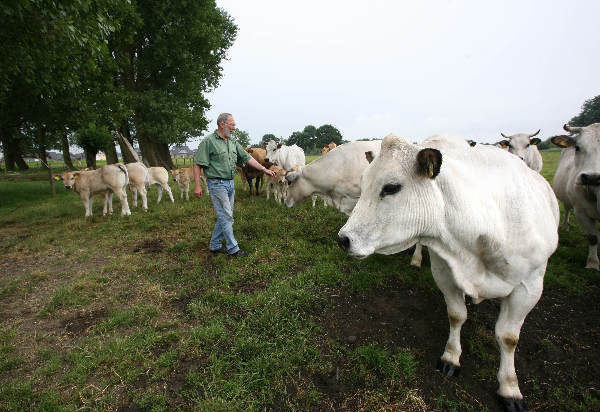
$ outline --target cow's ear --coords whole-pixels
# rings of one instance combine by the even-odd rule
[[[467,143],[472,147],[474,147],[477,143],[476,141],[472,140],[467,140]]]
[[[503,140],[498,143],[502,148],[507,148],[510,144],[511,143],[507,140]]]
[[[538,145],[541,141],[541,139],[537,138],[534,138],[530,139],[530,144],[534,145]]]
[[[374,160],[374,153],[372,151],[368,151],[366,152],[365,153],[366,158],[369,164],[370,163]]]
[[[279,149],[283,146],[282,145],[280,142],[277,146],[277,149]]]
[[[430,148],[420,150],[417,156],[417,164],[419,172],[424,175],[428,177],[433,179],[439,174],[442,162],[442,155],[440,151],[436,149]]]
[[[57,181],[61,180],[61,176],[59,175],[53,175],[53,179],[56,181]]]
[[[555,145],[562,148],[569,147],[575,145],[575,140],[572,138],[568,136],[564,135],[559,135],[561,136],[556,136],[552,138],[551,137],[551,142]]]

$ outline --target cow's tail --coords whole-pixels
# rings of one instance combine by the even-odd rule
[[[117,164],[117,167],[124,173],[126,178],[126,182],[124,186],[124,187],[129,184],[129,178],[127,169],[124,165],[120,164]]]

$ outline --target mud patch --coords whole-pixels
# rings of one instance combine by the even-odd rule
[[[435,366],[444,349],[449,329],[446,308],[442,294],[408,287],[399,278],[367,294],[353,294],[345,291],[332,296],[332,306],[316,316],[326,335],[325,340],[332,339],[352,352],[360,345],[375,345],[408,349],[414,355],[417,365],[415,380],[408,384],[421,390],[421,396],[429,408],[445,410],[450,405],[469,405],[472,410],[502,411],[495,394],[497,387],[496,373],[499,365],[499,352],[494,336],[494,327],[500,308],[499,301],[485,301],[475,306],[467,299],[468,320],[462,328],[461,339],[463,352],[461,358],[462,371],[458,377],[448,378],[436,370]],[[523,325],[515,357],[515,362],[521,391],[524,396],[527,410],[549,410],[562,408],[556,393],[568,394],[572,388],[597,388],[600,365],[600,325],[597,321],[597,303],[600,299],[600,287],[594,286],[582,297],[570,296],[557,289],[546,291]],[[312,382],[339,409],[346,399],[364,388],[358,384],[344,381],[344,372],[352,368],[350,358],[331,354],[325,343],[323,353],[335,357],[334,365],[339,368],[339,381],[333,371],[323,376],[312,376]],[[597,400],[600,394],[594,389],[589,389],[585,395]],[[594,316],[590,319],[590,310],[594,311]]]
[[[101,320],[108,317],[108,310],[104,307],[101,308],[91,309],[81,311],[61,321],[61,327],[64,328],[67,333],[77,335],[84,333],[92,326],[96,324]]]
[[[144,253],[151,254],[163,252],[164,246],[162,239],[156,238],[158,239],[149,239],[142,242],[136,246],[133,250],[134,253]]]

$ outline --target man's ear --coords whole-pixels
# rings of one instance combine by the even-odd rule
[[[430,148],[420,150],[417,156],[417,166],[419,173],[420,173],[432,179],[436,177],[439,174],[442,162],[442,155],[439,150]]]
[[[373,161],[374,157],[374,153],[372,151],[369,151],[365,152],[365,154],[366,158],[369,164],[370,163]]]

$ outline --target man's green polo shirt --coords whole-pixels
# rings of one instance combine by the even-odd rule
[[[236,166],[242,166],[247,163],[251,156],[242,147],[235,138],[229,137],[226,141],[221,137],[215,131],[204,138],[200,144],[194,159],[194,163],[204,168],[205,177],[209,178],[232,179],[236,172]]]

